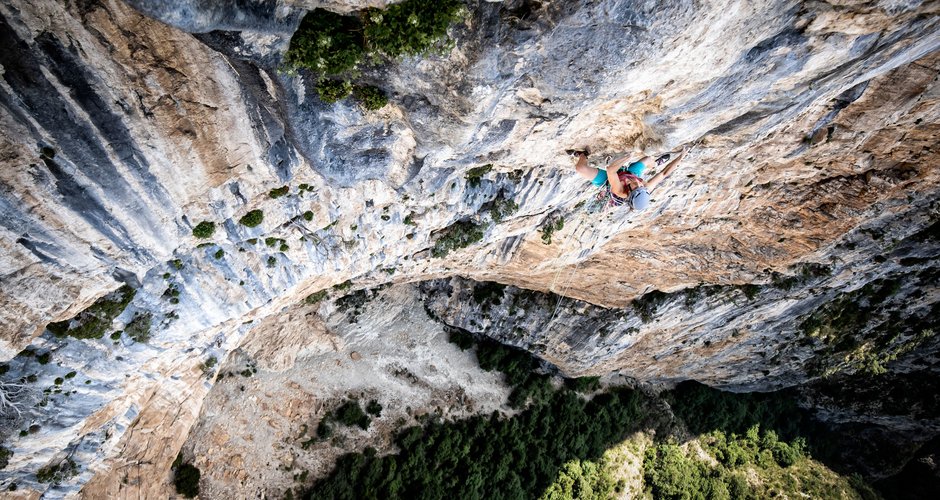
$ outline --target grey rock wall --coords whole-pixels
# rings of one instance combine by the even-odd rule
[[[818,343],[794,346],[796,324],[829,300],[881,278],[931,276],[934,240],[909,240],[937,221],[938,7],[934,2],[876,2],[859,5],[819,2],[470,2],[468,20],[451,28],[456,47],[446,55],[407,59],[362,70],[361,79],[390,93],[390,107],[365,113],[352,103],[322,104],[315,95],[313,74],[281,72],[280,58],[305,9],[323,6],[344,12],[385,2],[5,2],[0,9],[0,123],[0,277],[0,345],[10,383],[35,375],[34,389],[46,399],[2,430],[14,455],[0,479],[55,496],[166,495],[168,468],[214,382],[200,368],[205,361],[264,338],[270,322],[311,294],[353,279],[353,288],[461,276],[569,296],[551,322],[546,307],[533,307],[525,318],[490,319],[488,325],[531,324],[519,338],[501,326],[487,333],[536,352],[572,373],[622,371],[640,379],[663,383],[687,378],[738,389],[765,389],[801,383],[818,375],[810,367],[854,373],[856,362],[840,361]],[[594,195],[572,171],[564,148],[589,145],[600,167],[606,154],[653,154],[696,140],[701,143],[644,213],[611,212],[591,217],[578,205]],[[50,322],[70,319],[123,282],[139,288],[134,300],[108,331],[124,330],[138,312],[155,318],[149,341],[58,339],[44,328]],[[463,219],[483,225],[483,241],[439,259],[430,250],[446,228]],[[826,264],[835,270],[787,291],[772,287],[774,273],[799,274],[799,263]],[[53,487],[35,482],[35,471],[67,457],[78,463],[80,473]],[[937,300],[933,290],[896,296],[907,318],[920,318]],[[478,312],[452,296],[438,314],[467,329]],[[648,322],[639,321],[629,303],[654,291],[666,294]],[[517,202],[518,210],[497,224],[488,210],[500,196]],[[190,230],[203,219],[219,224],[211,241],[196,240]],[[253,229],[237,224],[241,215],[263,209],[264,223]],[[562,217],[567,223],[544,245],[539,230]],[[475,185],[465,178],[467,169],[490,164],[494,167]],[[686,304],[687,291],[702,285],[717,294]],[[918,343],[917,358],[933,364],[934,341]],[[906,354],[887,366],[904,373],[913,361]],[[51,363],[39,364],[26,351],[51,354]],[[271,199],[269,190],[288,185],[290,195]],[[755,300],[747,299],[744,284],[761,288]],[[38,434],[18,435],[36,423]],[[124,483],[130,465],[137,479]]]

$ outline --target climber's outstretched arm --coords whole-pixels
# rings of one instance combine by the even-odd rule
[[[644,183],[649,191],[651,191],[657,187],[665,178],[669,176],[682,160],[688,151],[688,147],[684,147],[681,153],[677,157],[667,164],[667,166],[660,172],[655,175],[649,180]]]

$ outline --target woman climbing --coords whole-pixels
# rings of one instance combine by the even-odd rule
[[[599,194],[609,206],[619,206],[627,203],[633,210],[641,210],[646,208],[650,201],[650,192],[656,188],[678,165],[690,148],[684,146],[682,152],[661,171],[645,182],[642,176],[645,169],[654,163],[661,165],[669,160],[670,154],[664,155],[657,159],[650,156],[646,156],[626,166],[629,156],[624,156],[609,163],[604,171],[590,166],[588,162],[588,150],[575,150],[570,153],[578,159],[575,168],[578,174],[587,179],[591,180],[594,186],[606,188]]]

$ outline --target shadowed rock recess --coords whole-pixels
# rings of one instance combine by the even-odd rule
[[[727,486],[703,486],[708,498],[811,492],[826,479],[831,498],[929,498],[939,490],[940,378],[940,3],[919,0],[793,1],[466,0],[444,39],[425,54],[390,58],[375,53],[342,77],[381,90],[389,104],[371,111],[351,97],[328,105],[317,89],[324,76],[283,62],[303,16],[330,11],[372,24],[396,7],[435,2],[368,0],[3,0],[0,11],[0,491],[24,498],[164,498],[199,493],[200,498],[280,498],[339,491],[337,459],[346,467],[410,461],[407,426],[429,425],[429,437],[454,422],[531,422],[551,384],[598,391],[635,390],[635,396],[596,396],[584,415],[607,415],[609,401],[629,401],[631,424],[608,430],[611,441],[573,451],[529,476],[495,473],[493,481],[517,479],[503,491],[563,491],[569,475],[601,466],[613,476],[608,496],[681,498],[657,472],[670,453],[706,456],[728,437],[758,423],[776,435],[751,434],[761,470],[726,469]],[[596,189],[576,174],[566,149],[588,147],[592,165],[604,168],[606,156],[659,154],[698,144],[639,213],[622,207],[588,214]],[[804,437],[813,460],[795,464],[778,438]],[[384,469],[399,495],[441,496],[448,489],[415,491]],[[766,470],[815,473],[777,484]],[[500,366],[491,340],[511,350],[510,365]],[[529,409],[519,403],[519,386],[532,393]]]

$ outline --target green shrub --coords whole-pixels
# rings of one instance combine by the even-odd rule
[[[353,95],[357,102],[364,108],[368,110],[377,110],[382,108],[387,105],[388,99],[384,92],[376,86],[368,85],[355,85],[353,88]]]
[[[480,167],[476,167],[468,169],[465,175],[468,187],[473,188],[478,187],[481,183],[482,177],[493,169],[493,164],[487,164]]]
[[[370,400],[366,408],[366,412],[370,415],[375,417],[379,417],[383,408],[382,405],[375,400]]]
[[[191,464],[184,463],[178,466],[174,474],[174,483],[177,493],[187,498],[195,498],[199,493],[199,482],[201,474],[199,469]]]
[[[446,32],[451,23],[460,20],[464,11],[463,4],[457,0],[406,0],[385,9],[370,8],[353,15],[342,15],[318,8],[308,13],[292,36],[289,47],[284,57],[285,64],[291,68],[306,68],[320,75],[346,75],[352,73],[365,58],[367,49],[376,61],[381,54],[394,59],[406,55],[422,55],[437,47],[443,48],[447,46]]]
[[[76,475],[78,471],[76,463],[70,458],[69,457],[57,464],[50,465],[39,469],[36,474],[38,483],[47,483],[58,484]]]
[[[484,236],[484,226],[468,221],[459,221],[441,231],[431,250],[432,256],[438,258],[447,256],[450,251],[467,247],[474,243],[481,241]]]
[[[328,290],[320,290],[320,291],[313,293],[309,295],[304,299],[307,304],[314,304],[319,302],[323,300],[328,294]]]
[[[366,24],[364,34],[370,51],[380,53],[392,58],[410,55],[423,55],[435,48],[444,48],[448,26],[461,19],[464,10],[463,3],[458,0],[405,0],[396,4],[390,5],[384,10],[372,8],[366,10],[365,14]]]
[[[358,401],[354,399],[346,402],[334,411],[336,421],[347,426],[351,426],[355,425],[364,430],[368,428],[371,420],[369,416],[364,413]]]
[[[272,189],[269,192],[269,198],[275,199],[287,195],[289,192],[289,186],[286,185],[281,187]]]
[[[298,28],[292,36],[289,47],[284,56],[284,60],[287,65],[294,68],[306,68],[316,73],[326,75],[336,75],[346,73],[354,69],[363,60],[365,43],[362,37],[363,29],[358,17],[342,15],[318,8],[305,15]]]
[[[177,270],[182,270],[184,266],[182,260],[177,258],[171,261],[171,265]]]
[[[333,436],[334,432],[333,428],[330,424],[327,417],[331,416],[327,414],[319,423],[316,430],[316,434],[318,438],[323,439],[327,439]]]
[[[323,80],[317,83],[316,88],[318,95],[323,103],[332,104],[345,98],[352,93],[352,85],[348,81],[340,80],[333,80]]]
[[[554,221],[550,220],[545,223],[541,228],[542,233],[541,238],[544,244],[549,245],[552,243],[552,236],[554,232],[563,229],[564,225],[564,218],[559,218]]]
[[[212,370],[215,366],[219,360],[215,356],[211,356],[205,360],[201,365],[201,370],[206,374],[210,374]]]
[[[644,479],[647,488],[651,490],[654,499],[671,499],[708,498],[702,492],[706,486],[704,479],[708,476],[707,469],[703,464],[687,457],[676,444],[661,444],[657,446],[648,448],[645,454],[643,465]]]
[[[277,262],[276,258],[273,256],[269,256],[266,261],[267,267],[272,268],[276,266]]]
[[[308,210],[303,213],[303,218],[307,221],[312,221],[314,216],[314,214],[313,212]]]
[[[13,451],[3,446],[0,446],[0,470],[5,469],[9,463],[9,459],[14,455]]]
[[[256,209],[250,211],[240,218],[239,223],[247,227],[255,227],[259,225],[263,222],[263,213],[261,209]]]
[[[448,340],[462,350],[466,350],[474,346],[475,342],[474,338],[470,333],[460,329],[454,328],[448,328]]]
[[[215,223],[210,221],[202,221],[197,225],[193,228],[192,233],[194,237],[201,238],[210,238],[214,234],[215,228]]]
[[[37,362],[42,365],[48,364],[51,359],[51,352],[47,351],[37,356],[36,357]]]
[[[146,343],[150,338],[152,322],[152,314],[148,312],[146,313],[136,313],[130,323],[125,326],[125,333],[136,342],[141,343]]]
[[[491,208],[490,209],[490,215],[494,222],[498,224],[516,212],[519,208],[517,203],[510,199],[506,199],[501,196],[494,200]]]
[[[119,289],[102,297],[89,307],[70,320],[48,324],[47,329],[59,338],[70,336],[81,339],[95,339],[102,338],[114,319],[123,311],[135,296],[136,290],[125,284]]]

